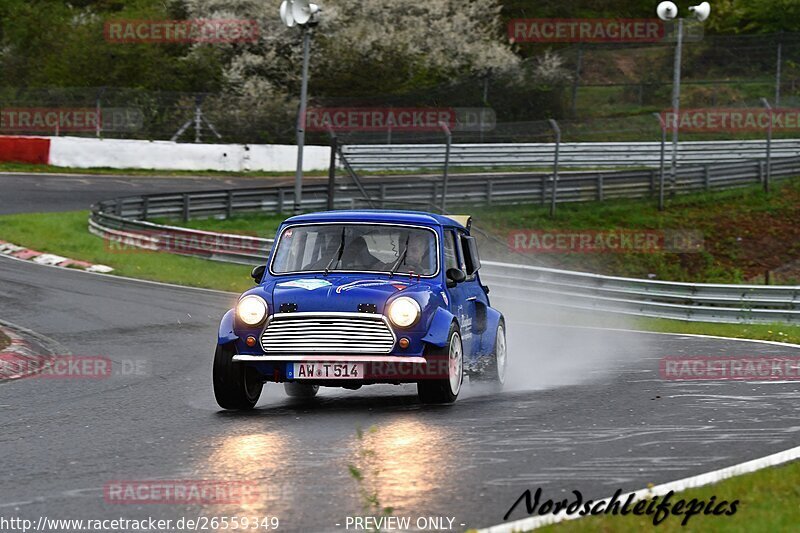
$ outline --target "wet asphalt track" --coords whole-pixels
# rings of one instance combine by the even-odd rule
[[[245,188],[271,185],[287,181],[280,178],[171,177],[151,177],[71,175],[25,174],[0,173],[0,214],[86,210],[92,204],[98,201],[111,199],[119,196],[204,190]]]
[[[456,530],[496,524],[524,489],[541,487],[546,497],[562,497],[573,489],[593,498],[689,476],[800,445],[799,383],[665,382],[658,375],[658,359],[665,355],[798,355],[793,348],[719,340],[534,326],[532,314],[496,289],[492,302],[508,314],[512,364],[508,389],[501,394],[466,384],[458,403],[449,407],[419,407],[413,387],[373,387],[355,391],[327,390],[316,402],[304,403],[286,399],[280,386],[268,386],[256,412],[245,414],[219,412],[210,385],[211,356],[219,317],[231,304],[235,295],[168,287],[56,269],[0,258],[0,318],[30,328],[59,342],[64,353],[109,357],[115,362],[112,376],[98,380],[24,380],[0,384],[0,516],[67,518],[126,518],[267,515],[279,517],[283,531],[344,531],[345,516],[365,514],[347,465],[358,462],[359,450],[373,450],[381,473],[367,477],[378,482],[381,504],[395,507],[395,516],[453,516]],[[120,195],[267,184],[253,179],[83,177],[0,175],[0,213],[86,209],[92,202]],[[262,492],[256,503],[209,506],[108,504],[103,497],[103,486],[115,480],[205,480],[254,481]],[[357,428],[377,428],[359,442]],[[123,376],[136,363],[142,372]],[[519,508],[510,518],[524,517]]]
[[[689,337],[546,328],[509,320],[512,390],[497,393],[466,384],[459,401],[453,406],[424,407],[417,404],[414,387],[375,387],[352,391],[332,390],[309,404],[284,398],[281,386],[268,385],[257,410],[246,414],[219,412],[210,385],[211,357],[219,316],[230,306],[235,296],[101,277],[0,258],[0,317],[55,339],[71,354],[110,356],[116,372],[132,361],[143,363],[145,374],[96,380],[24,380],[0,384],[0,516],[67,518],[125,518],[266,515],[280,517],[282,531],[344,531],[345,516],[364,514],[357,486],[347,469],[358,458],[360,445],[373,451],[382,471],[367,478],[378,481],[381,504],[394,507],[396,516],[454,516],[456,530],[496,524],[524,489],[541,487],[546,497],[565,497],[572,489],[594,498],[677,479],[777,452],[800,444],[799,383],[665,382],[658,377],[658,359],[666,355],[713,355],[798,354],[794,348]],[[111,480],[227,479],[257,483],[264,491],[257,502],[199,507],[195,505],[122,505],[105,503],[102,488]],[[375,426],[361,442],[355,431]],[[495,305],[504,309],[503,295],[493,293]],[[511,519],[525,516],[518,508]]]

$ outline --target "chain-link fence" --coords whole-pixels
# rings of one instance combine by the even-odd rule
[[[316,94],[311,79],[311,110],[382,110],[383,115],[416,109],[449,110],[453,119],[448,121],[453,143],[510,142],[550,142],[555,137],[548,118],[559,119],[563,142],[660,140],[661,128],[653,113],[670,109],[675,43],[663,42],[655,44],[618,44],[604,43],[538,46],[516,71],[465,77],[448,84],[395,94],[342,98]],[[294,143],[296,105],[282,101],[253,102],[236,95],[158,92],[129,88],[20,88],[0,86],[1,133],[91,136],[195,142],[253,143]],[[685,43],[682,66],[682,109],[743,109],[762,109],[764,97],[776,108],[800,108],[800,32],[766,35],[709,36]],[[394,127],[390,124],[365,126],[357,121],[335,130],[346,144],[441,143],[445,134],[436,121],[423,127]],[[736,128],[721,127],[704,130],[685,129],[680,135],[683,140],[758,139],[767,135],[764,127]],[[329,143],[329,128],[307,128],[308,143]],[[797,124],[773,130],[774,137],[796,137]]]

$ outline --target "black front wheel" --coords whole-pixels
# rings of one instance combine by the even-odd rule
[[[263,378],[256,370],[242,363],[237,363],[232,360],[236,352],[233,344],[217,345],[214,359],[213,372],[213,382],[215,397],[218,405],[224,409],[233,410],[249,410],[254,408],[258,401],[263,387]]]
[[[429,346],[425,353],[430,363],[436,364],[437,369],[446,369],[447,375],[433,379],[424,379],[417,382],[418,395],[422,403],[430,404],[444,404],[456,402],[463,380],[464,367],[463,362],[463,346],[458,326],[453,322],[448,335],[449,343],[442,348]]]

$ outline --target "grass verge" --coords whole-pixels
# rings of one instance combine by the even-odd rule
[[[699,532],[742,533],[755,531],[772,532],[797,531],[797,518],[800,513],[800,486],[797,482],[800,477],[800,460],[790,463],[731,478],[712,485],[680,492],[671,499],[673,503],[678,499],[710,502],[711,496],[716,496],[716,502],[739,500],[736,513],[731,516],[695,515],[689,519],[686,526],[681,526],[683,516],[671,516],[655,527],[652,516],[601,516],[582,518],[545,527],[537,531],[559,533],[582,532],[633,532],[655,530],[663,533],[682,532]]]
[[[108,246],[106,241],[89,233],[87,229],[88,211],[63,213],[25,214],[0,216],[0,239],[39,251],[113,267],[117,275],[176,284],[239,292],[253,285],[249,277],[250,267],[214,262],[201,259],[140,250],[116,250]]]
[[[10,345],[10,339],[1,332],[0,333],[0,351],[4,350],[4,349]]]

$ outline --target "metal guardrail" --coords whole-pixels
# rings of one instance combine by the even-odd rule
[[[482,275],[494,286],[507,289],[522,301],[578,309],[695,321],[742,323],[800,322],[800,286],[761,286],[678,283],[616,277],[486,261]],[[89,222],[90,232],[108,240],[110,246],[131,247],[169,252],[240,264],[258,264],[264,261],[273,241],[265,236],[226,235],[146,222],[146,218],[228,217],[245,212],[280,213],[291,210],[293,200],[291,188],[266,188],[126,197],[94,204]],[[547,196],[548,176],[503,174],[490,176],[452,176],[448,191],[449,203],[507,203],[539,201]],[[595,173],[564,174],[558,192],[558,201],[577,201],[600,198],[643,196],[654,192],[653,172]],[[745,161],[732,165],[710,165],[680,169],[675,187],[682,191],[738,186],[752,183],[763,176],[763,161]],[[379,207],[418,205],[429,205],[439,182],[404,183],[391,181],[364,182],[363,187]],[[313,185],[304,188],[303,209],[313,210],[326,208],[327,185]],[[338,187],[335,208],[363,207],[364,199],[360,187]],[[788,158],[773,163],[773,177],[800,174],[800,158]]]
[[[486,143],[482,144],[453,144],[450,149],[449,160],[450,167],[494,168],[501,167],[548,168],[552,166],[555,143]],[[661,142],[621,142],[605,143],[591,142],[587,143],[560,143],[560,162],[564,167],[577,168],[659,167]],[[437,168],[445,164],[446,144],[362,144],[342,146],[343,152],[352,167],[358,170],[409,169]],[[767,142],[763,140],[748,141],[687,141],[679,143],[678,160],[679,165],[718,163],[733,163],[745,159],[763,158],[767,150]],[[800,139],[772,140],[772,157],[800,157]]]

